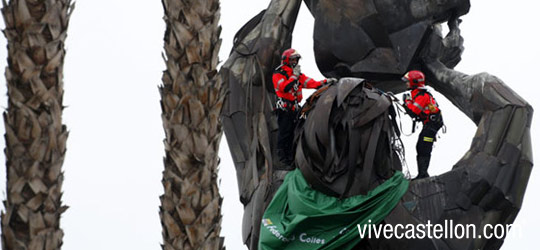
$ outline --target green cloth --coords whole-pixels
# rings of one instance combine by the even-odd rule
[[[298,169],[287,174],[283,183],[276,193],[264,214],[261,225],[259,245],[259,250],[280,249],[310,250],[315,249],[350,249],[361,241],[357,225],[372,224],[379,224],[397,204],[408,188],[409,182],[401,172],[396,172],[395,175],[365,195],[360,195],[342,199],[326,195],[311,188]]]

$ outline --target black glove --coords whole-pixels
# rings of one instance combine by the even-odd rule
[[[327,78],[326,80],[326,84],[333,84],[338,82],[339,81],[335,78]]]

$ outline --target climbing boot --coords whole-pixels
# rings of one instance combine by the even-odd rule
[[[418,175],[417,176],[415,179],[420,179],[429,177],[428,170],[429,165],[430,161],[430,156],[417,156]]]

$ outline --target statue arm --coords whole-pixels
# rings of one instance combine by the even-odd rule
[[[271,114],[276,98],[274,87],[271,81],[273,70],[279,63],[281,51],[290,47],[292,32],[300,6],[301,0],[272,0],[267,9],[250,21],[240,30],[235,39],[235,45],[229,57],[220,70],[220,74],[228,91],[222,112],[221,119],[234,163],[236,169],[240,199],[244,206],[242,229],[243,240],[249,249],[256,249],[262,215],[274,192],[281,183],[285,173],[273,169],[273,157],[277,134],[277,119]]]
[[[429,220],[433,223],[442,223],[446,220],[451,219],[463,224],[474,224],[479,228],[487,224],[512,224],[520,209],[533,164],[532,156],[530,130],[533,111],[532,107],[500,79],[487,73],[469,75],[452,69],[452,65],[445,61],[451,58],[450,54],[460,55],[461,44],[451,44],[448,40],[459,41],[455,36],[460,32],[453,30],[444,40],[438,32],[434,32],[423,53],[423,70],[433,88],[442,94],[470,118],[478,127],[470,148],[449,172],[426,180],[412,181],[409,189],[402,201],[388,217],[387,222],[392,224],[401,223],[425,223]],[[499,249],[503,239],[482,239],[478,238],[458,241],[450,239],[434,240],[427,242],[402,242],[401,247],[410,249],[423,244],[429,244],[423,249],[436,249],[442,246],[460,246],[464,248]],[[392,244],[390,241],[383,244]]]

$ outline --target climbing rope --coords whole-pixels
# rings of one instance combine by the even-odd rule
[[[404,175],[408,180],[412,178],[406,159],[405,154],[405,148],[403,142],[399,136],[393,138],[392,146],[400,159],[402,166],[402,171]],[[404,132],[401,120],[401,113],[406,114],[406,113],[399,100],[392,92],[381,92],[390,99],[394,109],[397,111],[396,114],[399,126],[399,130],[402,135],[410,136],[414,133],[408,134]],[[417,125],[414,122],[413,126]]]

